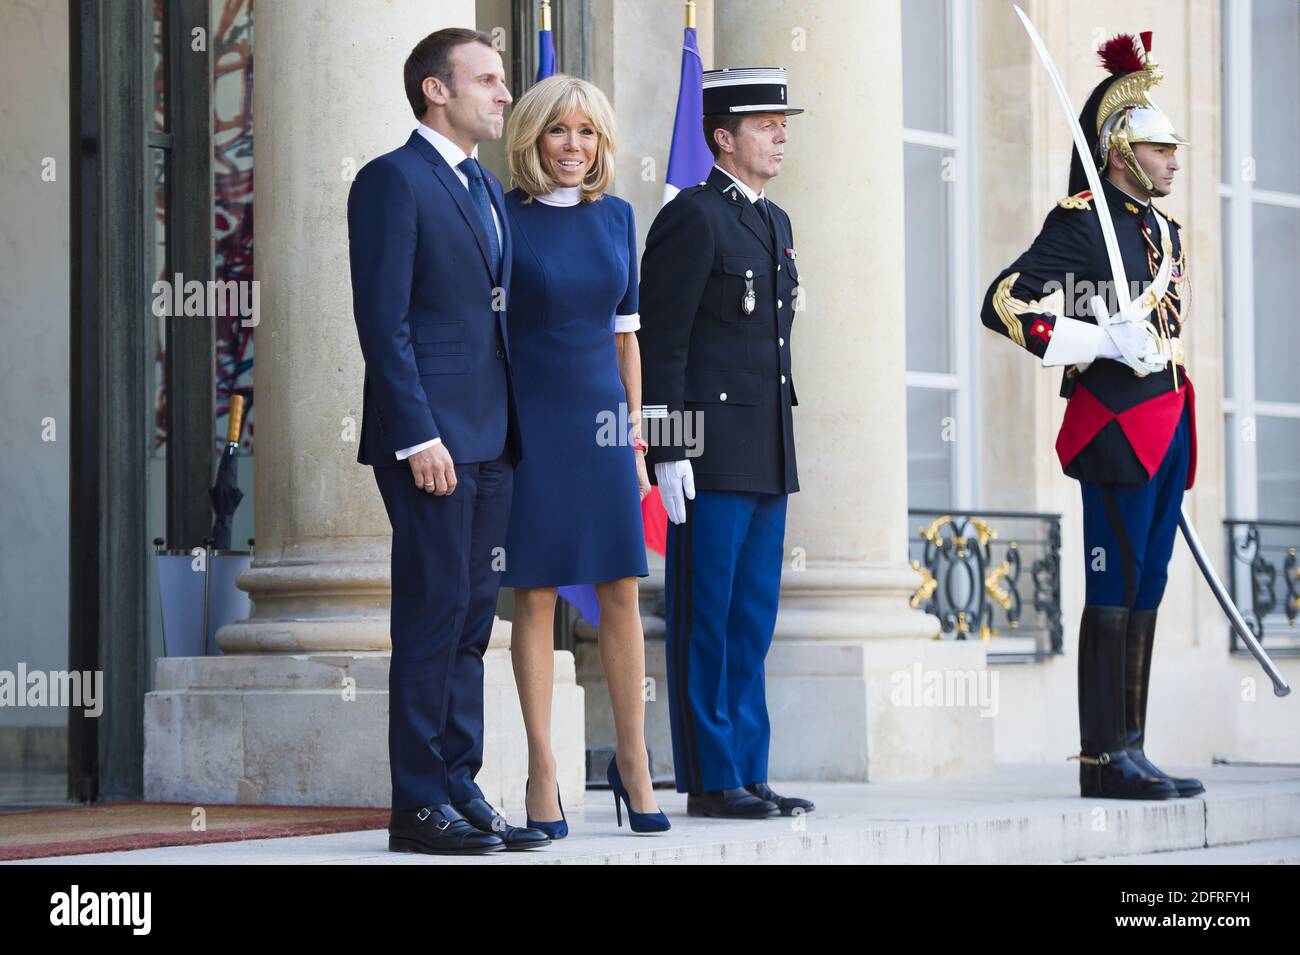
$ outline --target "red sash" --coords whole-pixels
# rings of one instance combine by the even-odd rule
[[[1193,387],[1190,378],[1183,376],[1183,388],[1165,393],[1117,414],[1108,408],[1082,384],[1077,384],[1068,403],[1056,443],[1056,448],[1062,468],[1066,467],[1096,436],[1112,419],[1116,421],[1150,478],[1158,469],[1171,443],[1185,405],[1189,411],[1191,436],[1188,474],[1185,489],[1192,488],[1196,469],[1197,449]]]

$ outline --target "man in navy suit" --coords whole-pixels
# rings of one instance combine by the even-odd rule
[[[366,367],[359,463],[371,465],[393,529],[389,743],[392,795],[389,849],[439,854],[472,853],[546,845],[550,839],[541,831],[509,826],[473,781],[483,761],[483,657],[492,628],[513,488],[513,468],[523,455],[512,392],[504,290],[509,286],[510,240],[500,184],[476,160],[477,143],[502,136],[504,107],[511,101],[500,57],[487,35],[467,29],[444,29],[427,36],[413,49],[404,67],[405,92],[419,124],[405,144],[363,166],[349,193],[348,218],[354,314]]]

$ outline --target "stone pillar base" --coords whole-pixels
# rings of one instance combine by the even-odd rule
[[[979,642],[878,639],[850,641],[776,639],[766,659],[767,697],[772,733],[768,768],[772,779],[879,781],[920,780],[991,773],[994,759],[994,717],[997,711],[997,671],[986,668],[985,650]],[[664,649],[661,621],[646,619],[646,673],[654,681],[646,707],[646,734],[656,776],[674,775]],[[613,747],[615,738],[606,687],[595,642],[582,641],[577,650],[579,681],[588,691],[586,713],[588,745]]]
[[[389,653],[377,652],[317,652],[300,655],[266,654],[192,658],[165,658],[158,660],[154,691],[146,694],[144,777],[146,801],[389,807],[391,796],[387,741]],[[508,649],[493,646],[485,655],[484,719],[485,739],[484,765],[476,780],[489,802],[522,818],[527,761],[526,739]],[[584,804],[585,763],[583,689],[576,684],[573,654],[556,652],[552,737],[565,809]]]
[[[914,639],[873,639],[865,641],[789,640],[775,642],[767,658],[767,697],[772,730],[770,775],[777,779],[884,781],[921,780],[992,773],[994,755],[994,717],[997,711],[996,672],[987,668],[983,645],[976,641],[918,641]]]

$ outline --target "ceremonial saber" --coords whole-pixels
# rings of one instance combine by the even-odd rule
[[[1272,682],[1275,696],[1286,697],[1292,689],[1267,653],[1250,630],[1218,576],[1207,556],[1188,514],[1184,503],[1180,516],[1180,526],[1189,547],[1200,569],[1237,636],[1241,638]]]
[[[1129,287],[1113,222],[1095,163],[1090,161],[1092,153],[1082,129],[1079,125],[1066,89],[1043,40],[1023,10],[1013,2],[1013,8],[1024,26],[1044,66],[1064,110],[1093,196],[1104,239],[1121,313],[1127,312],[1130,306]],[[1095,316],[1101,321],[1110,319],[1106,314],[1105,319]]]
[[[1091,161],[1091,150],[1075,115],[1067,91],[1042,38],[1022,9],[1013,3],[1013,8],[1027,32],[1044,66],[1063,108],[1091,190],[1103,234],[1121,313],[1125,313],[1130,307],[1129,289],[1112,220],[1095,163]],[[1290,686],[1249,629],[1207,557],[1184,505],[1180,515],[1180,526],[1191,551],[1217,601],[1227,616],[1234,631],[1244,642],[1272,681],[1275,695],[1282,698],[1290,693]],[[1101,324],[1112,324],[1105,309],[1093,305],[1094,316]]]
[[[1100,327],[1138,320],[1131,315],[1132,301],[1129,295],[1129,285],[1112,219],[1102,186],[1101,180],[1085,136],[1075,116],[1067,91],[1042,38],[1022,9],[1013,2],[1012,6],[1027,32],[1042,62],[1065,113],[1093,198],[1103,236],[1119,309],[1119,318],[1112,319],[1100,294],[1091,297],[1090,306],[1095,320]],[[1152,369],[1133,352],[1126,339],[1121,336],[1111,339],[1123,355],[1127,364],[1139,375],[1149,374]],[[1177,383],[1175,368],[1175,387]]]

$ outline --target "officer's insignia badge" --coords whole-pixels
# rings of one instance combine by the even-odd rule
[[[1132,203],[1126,201],[1124,204],[1125,209],[1131,213],[1136,215],[1140,212],[1137,206]]]
[[[752,289],[748,289],[743,295],[741,301],[741,310],[747,315],[752,314],[755,308],[756,302],[756,294]]]

